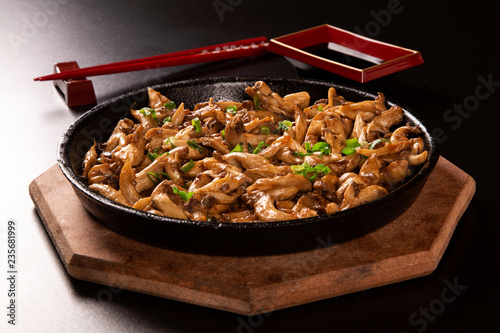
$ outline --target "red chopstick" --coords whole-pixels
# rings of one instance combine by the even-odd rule
[[[59,80],[75,79],[92,76],[104,75],[134,71],[151,69],[206,62],[238,58],[262,54],[267,52],[268,40],[266,37],[258,37],[232,42],[219,44],[166,54],[143,58],[77,69],[34,78],[35,81]]]

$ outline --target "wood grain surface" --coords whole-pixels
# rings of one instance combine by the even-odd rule
[[[399,218],[375,232],[345,243],[331,244],[328,238],[318,240],[317,250],[286,254],[249,257],[220,256],[186,253],[156,247],[127,238],[110,230],[98,222],[83,208],[69,183],[56,164],[31,182],[29,190],[37,211],[70,276],[74,278],[171,299],[246,315],[253,315],[307,303],[427,275],[435,270],[448,244],[458,221],[475,193],[475,181],[467,174],[441,156],[416,202]]]

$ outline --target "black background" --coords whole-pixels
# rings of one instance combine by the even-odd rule
[[[498,120],[500,93],[498,14],[495,2],[480,1],[290,1],[286,2],[238,0],[200,1],[40,1],[4,1],[0,4],[1,72],[0,90],[4,123],[1,136],[9,143],[2,146],[1,222],[14,219],[19,227],[18,331],[67,331],[249,332],[491,332],[499,330],[498,315],[498,231]],[[421,51],[425,64],[371,82],[360,84],[320,70],[296,68],[283,58],[275,55],[206,65],[192,65],[92,78],[99,102],[144,86],[182,79],[223,75],[263,75],[314,78],[357,86],[384,93],[412,110],[436,136],[442,155],[477,181],[477,193],[463,216],[437,269],[429,276],[253,317],[247,317],[75,280],[67,274],[28,196],[28,183],[54,164],[57,142],[64,131],[83,111],[68,109],[50,82],[32,82],[33,77],[51,73],[54,62],[77,60],[81,67],[148,56],[257,36],[276,37],[325,23],[366,35],[378,40]],[[436,305],[448,283],[456,283],[463,288],[454,300],[424,316],[425,309]],[[29,161],[18,162],[20,156]],[[0,327],[8,326],[2,319]]]

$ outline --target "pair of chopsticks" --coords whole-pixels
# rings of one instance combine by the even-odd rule
[[[149,57],[119,62],[76,69],[34,78],[35,81],[62,80],[77,79],[92,76],[104,75],[159,68],[199,63],[239,58],[263,54],[267,52],[268,40],[266,37],[258,37],[193,49]]]

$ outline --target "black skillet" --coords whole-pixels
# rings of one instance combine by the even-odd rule
[[[347,241],[374,231],[389,223],[406,211],[418,196],[438,158],[435,145],[427,129],[405,108],[403,123],[408,122],[421,128],[425,146],[429,153],[428,161],[418,169],[416,174],[398,189],[379,199],[332,215],[288,221],[247,223],[217,223],[169,218],[140,211],[121,205],[89,189],[85,182],[80,179],[82,158],[94,141],[105,142],[120,118],[130,117],[129,109],[131,105],[146,106],[148,102],[146,88],[117,97],[99,105],[84,114],[72,124],[60,140],[58,155],[58,163],[84,207],[103,224],[113,230],[128,237],[155,245],[177,250],[232,255],[247,255],[281,253],[305,250]],[[311,102],[327,97],[328,87],[335,87],[338,93],[350,101],[374,99],[376,94],[359,89],[320,81],[290,78],[219,77],[213,78],[183,81],[158,85],[152,87],[179,104],[183,101],[187,108],[192,108],[196,103],[206,101],[213,96],[215,101],[224,100],[242,101],[249,98],[243,90],[258,80],[263,80],[276,92],[282,96],[293,92],[306,91],[311,95]],[[388,99],[387,103],[389,107],[395,104]]]

